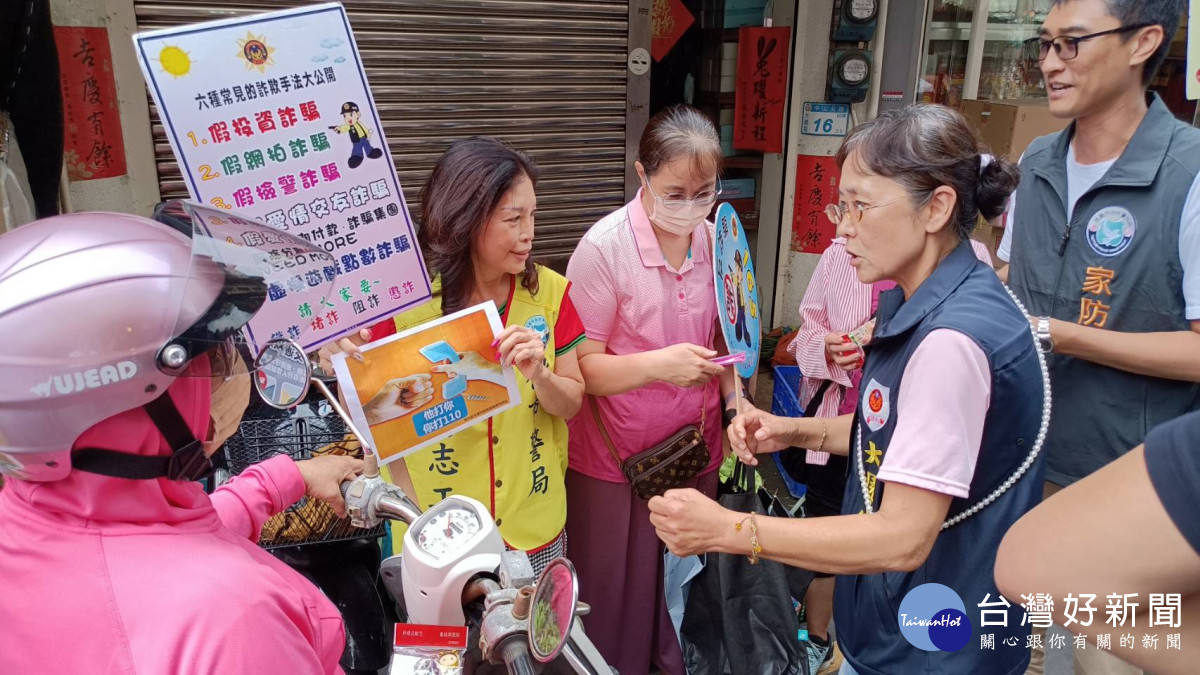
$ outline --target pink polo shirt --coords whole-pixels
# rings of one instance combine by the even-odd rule
[[[986,355],[972,339],[949,328],[930,331],[916,348],[905,367],[896,403],[896,426],[877,476],[880,481],[899,483],[959,498],[968,498],[980,450],[986,416],[990,403],[991,369]]]
[[[673,269],[665,260],[639,194],[631,202],[593,225],[579,244],[568,264],[567,277],[572,282],[570,296],[584,325],[588,339],[606,343],[607,353],[622,355],[645,352],[684,342],[711,348],[715,342],[717,316],[710,242],[713,225],[708,222],[694,230],[690,255],[679,269]],[[705,435],[713,461],[708,470],[715,469],[721,458],[721,419],[719,385],[715,377],[706,387],[684,388],[657,382],[624,394],[597,398],[605,426],[622,460],[666,439],[685,424],[699,424],[702,401],[707,408]],[[594,478],[614,482],[625,482],[623,476],[599,434],[586,400],[581,412],[569,421],[569,468]]]

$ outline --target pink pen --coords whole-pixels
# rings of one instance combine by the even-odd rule
[[[745,361],[745,353],[737,353],[721,356],[711,359],[712,363],[720,366],[724,366],[738,364]]]

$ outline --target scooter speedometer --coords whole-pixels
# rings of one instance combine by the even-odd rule
[[[466,548],[483,527],[478,514],[468,508],[460,506],[452,506],[433,514],[416,535],[416,541],[421,550],[436,559],[443,559]]]

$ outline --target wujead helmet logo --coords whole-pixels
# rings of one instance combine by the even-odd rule
[[[925,583],[910,590],[901,603],[898,615],[899,626],[903,636],[913,646],[926,651],[936,651],[955,652],[966,646],[973,636],[973,627],[965,612],[965,605],[957,593],[945,585],[934,583]]]

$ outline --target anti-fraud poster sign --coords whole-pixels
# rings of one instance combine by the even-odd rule
[[[353,420],[385,464],[435,442],[517,405],[521,401],[513,367],[502,367],[491,344],[504,327],[494,303],[486,302],[363,346],[361,362],[349,359],[344,352],[333,357],[333,366]]]
[[[756,280],[747,237],[735,210],[728,204],[721,204],[717,210],[714,243],[714,277],[716,297],[723,334],[730,354],[744,354],[744,360],[735,366],[741,378],[750,378],[757,370],[760,352],[761,331]]]
[[[143,33],[133,36],[139,61],[193,201],[230,210],[302,238],[332,254],[334,260],[317,279],[297,276],[269,287],[268,309],[292,317],[287,329],[275,336],[298,340],[306,351],[431,298],[430,283],[345,11],[339,3],[321,5]],[[297,301],[303,290],[335,278],[332,292],[317,304]]]

